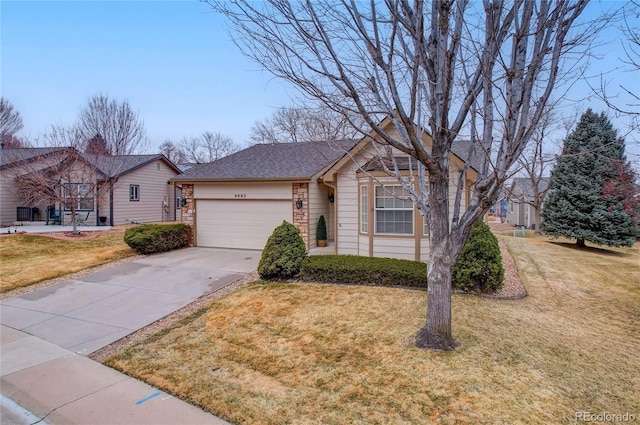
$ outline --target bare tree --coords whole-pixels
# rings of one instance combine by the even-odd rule
[[[175,164],[179,165],[187,162],[186,157],[182,149],[178,146],[171,140],[167,139],[159,146],[160,152],[168,159]]]
[[[230,137],[217,133],[212,133],[208,131],[197,137],[192,137],[188,139],[183,139],[180,144],[180,149],[184,154],[187,163],[198,164],[209,163],[238,151],[240,148]]]
[[[22,147],[22,144],[19,138],[17,138],[16,133],[20,131],[23,127],[23,123],[22,118],[19,112],[14,110],[13,105],[8,100],[3,97],[0,97],[0,142],[4,148],[14,147],[12,148]]]
[[[7,160],[15,165],[8,171],[15,183],[17,198],[26,206],[43,206],[46,211],[50,205],[57,205],[63,210],[69,212],[74,234],[80,233],[77,226],[81,220],[80,211],[93,211],[97,200],[111,189],[116,178],[118,162],[108,160],[112,158],[80,152],[76,147],[84,143],[83,134],[75,127],[69,128],[53,126],[45,136],[48,148],[12,149],[7,151],[13,156]]]
[[[144,124],[138,113],[133,111],[127,100],[119,102],[111,99],[104,95],[94,95],[88,101],[84,108],[80,111],[77,126],[81,139],[86,143],[93,138],[99,135],[106,141],[108,151],[113,155],[128,155],[145,151],[149,145]],[[82,145],[81,150],[87,150]]]
[[[451,350],[457,345],[451,331],[451,286],[452,268],[473,227],[495,201],[510,169],[521,155],[541,117],[559,78],[571,78],[568,74],[560,76],[561,62],[569,51],[576,51],[597,28],[586,23],[576,28],[587,1],[486,1],[482,3],[463,0],[425,2],[421,0],[391,0],[383,2],[318,1],[292,2],[281,0],[267,0],[263,2],[210,0],[210,4],[230,20],[237,42],[243,52],[275,75],[291,82],[305,95],[348,117],[357,113],[371,130],[382,154],[395,150],[416,160],[417,177],[402,175],[392,155],[389,170],[404,187],[419,210],[428,217],[430,232],[430,249],[428,261],[428,296],[426,325],[417,333],[416,344],[420,347]],[[450,158],[452,142],[467,128],[473,148],[455,181],[463,180],[472,159],[481,163],[470,201],[462,211],[463,184],[458,184],[450,194]],[[394,132],[385,131],[380,124],[383,117],[393,124]],[[453,211],[448,210],[450,195],[456,198]],[[432,139],[431,147],[423,142],[426,131]]]
[[[348,120],[339,113],[322,106],[316,107],[308,106],[300,107],[283,107],[278,109],[269,117],[255,123],[252,127],[251,140],[255,143],[292,143],[314,141],[323,141],[352,139],[362,135],[363,123],[355,127],[350,122],[358,122],[357,116],[353,116]]]

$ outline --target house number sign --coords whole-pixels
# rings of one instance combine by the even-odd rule
[[[234,197],[237,198],[246,198],[247,195],[245,194],[234,194]]]

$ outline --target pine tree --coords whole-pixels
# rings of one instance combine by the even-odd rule
[[[638,201],[630,200],[627,191],[628,181],[634,182],[635,177],[628,166],[624,152],[625,148],[624,141],[617,136],[617,132],[604,113],[596,114],[590,108],[582,116],[575,130],[568,136],[564,143],[563,151],[552,173],[548,197],[543,207],[541,230],[550,236],[561,236],[577,239],[577,246],[585,246],[585,240],[598,244],[614,246],[631,246],[635,242],[637,222],[635,216]],[[634,207],[629,205],[636,202]]]

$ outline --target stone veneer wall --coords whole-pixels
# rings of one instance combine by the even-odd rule
[[[292,205],[293,211],[293,225],[299,229],[306,246],[308,250],[310,245],[309,236],[309,183],[292,183],[293,197]],[[296,203],[298,199],[302,199],[303,205],[301,209],[296,208]]]
[[[193,228],[194,222],[194,188],[193,184],[182,184],[181,197],[186,199],[186,205],[181,207],[181,218],[182,223],[189,225]]]

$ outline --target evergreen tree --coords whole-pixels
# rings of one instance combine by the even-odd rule
[[[552,173],[548,197],[543,208],[541,230],[550,236],[561,236],[577,239],[577,246],[585,246],[585,241],[614,246],[631,246],[635,242],[636,228],[635,207],[628,205],[633,202],[625,192],[629,181],[633,182],[635,177],[628,166],[624,152],[625,148],[624,141],[617,136],[617,132],[604,113],[596,114],[590,108],[582,116],[576,128],[567,138],[564,143],[563,151]]]

